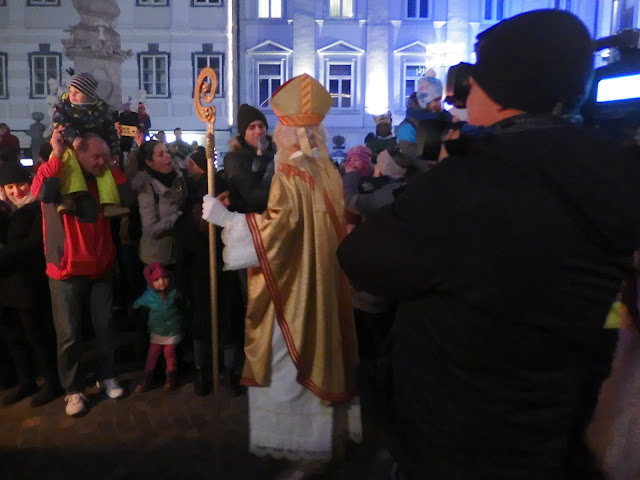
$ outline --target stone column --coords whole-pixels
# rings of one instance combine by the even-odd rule
[[[390,87],[393,72],[389,64],[390,57],[389,53],[391,40],[389,25],[389,14],[386,0],[369,0],[367,11],[367,25],[359,28],[366,28],[366,51],[365,55],[366,63],[365,113],[377,115],[386,114],[391,104]],[[371,115],[367,115],[364,120],[364,126],[371,126],[373,123]]]
[[[295,10],[293,16],[293,44],[295,48],[291,56],[293,64],[292,72],[294,77],[301,74],[306,73],[316,78],[323,83],[318,77],[318,72],[316,69],[316,38],[315,31],[317,27],[314,16],[315,12],[315,5],[313,0],[300,0],[295,3]]]
[[[27,131],[27,135],[31,137],[31,152],[32,158],[35,162],[37,160],[40,147],[44,139],[43,135],[46,128],[41,122],[44,118],[44,114],[41,112],[33,112],[30,117],[35,121],[30,126],[29,130]]]
[[[65,55],[74,62],[74,73],[89,72],[98,80],[98,95],[108,103],[113,109],[119,109],[121,105],[121,63],[133,55],[131,50],[124,51],[121,49],[120,36],[115,30],[116,20],[120,14],[120,10],[115,0],[73,0],[73,4],[80,16],[80,21],[77,25],[69,27],[65,31],[69,32],[69,38],[62,40]]]

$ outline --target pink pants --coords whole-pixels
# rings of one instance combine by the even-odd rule
[[[145,372],[149,372],[153,371],[155,367],[160,354],[163,350],[168,372],[176,371],[177,367],[176,344],[171,344],[165,345],[150,343],[145,368]]]

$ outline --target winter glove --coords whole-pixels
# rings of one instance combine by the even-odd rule
[[[210,223],[224,227],[227,222],[231,221],[235,215],[240,215],[236,213],[229,212],[225,206],[216,198],[208,194],[203,197],[202,212],[202,218]]]

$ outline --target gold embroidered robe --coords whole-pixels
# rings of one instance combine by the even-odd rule
[[[358,358],[356,337],[348,285],[337,261],[336,250],[345,233],[344,202],[341,177],[329,157],[313,158],[299,153],[278,166],[272,180],[267,210],[262,214],[247,214],[246,218],[260,265],[249,269],[248,276],[249,297],[246,318],[245,351],[246,356],[242,379],[243,384],[249,386],[269,385],[272,332],[276,319],[283,334],[289,354],[297,370],[297,381],[325,402],[342,402],[350,399],[355,389],[355,370]]]

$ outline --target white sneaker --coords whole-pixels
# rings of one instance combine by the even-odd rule
[[[76,393],[65,396],[66,406],[65,411],[67,415],[72,416],[79,415],[85,411],[85,401],[87,401],[86,397],[80,393]]]
[[[107,396],[112,399],[116,399],[122,397],[124,394],[124,389],[118,384],[114,378],[105,379],[103,382],[97,382],[97,386],[103,390],[104,390]]]

